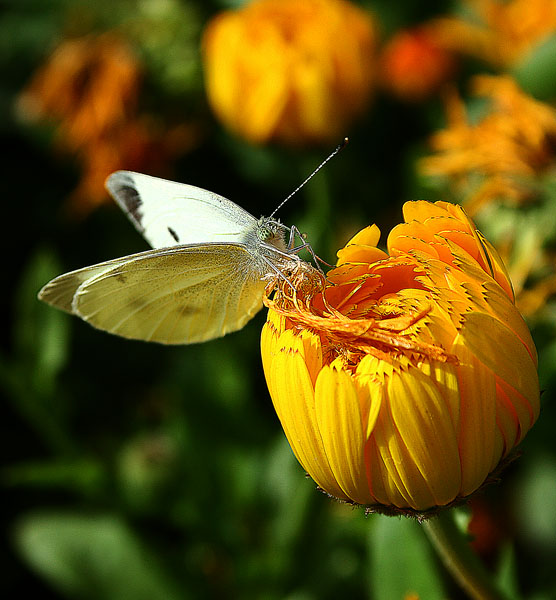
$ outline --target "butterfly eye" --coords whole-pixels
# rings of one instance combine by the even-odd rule
[[[260,240],[264,242],[269,240],[269,238],[275,237],[278,231],[278,225],[274,222],[270,222],[264,218],[259,221],[259,225],[257,229],[257,234]]]

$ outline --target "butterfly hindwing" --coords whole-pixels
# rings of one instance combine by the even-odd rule
[[[49,282],[39,291],[38,298],[43,301],[55,307],[73,314],[72,304],[75,294],[80,285],[105,271],[134,257],[140,256],[146,253],[139,253],[134,255],[124,257],[107,261],[86,267],[63,274],[55,278]]]
[[[219,337],[241,328],[262,306],[262,297],[265,285],[260,273],[253,273],[252,257],[244,247],[238,244],[206,244],[151,251],[128,257],[128,259],[100,272],[82,283],[76,290],[72,304],[73,312],[96,327],[124,337],[168,344],[186,344],[200,342]]]

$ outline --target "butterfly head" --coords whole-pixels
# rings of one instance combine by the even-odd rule
[[[278,220],[268,217],[261,217],[258,222],[257,227],[257,234],[261,242],[274,246],[281,250],[285,251],[287,247],[285,240],[285,232],[289,229]]]

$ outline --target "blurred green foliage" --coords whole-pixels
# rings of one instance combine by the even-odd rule
[[[239,2],[157,0],[125,1],[12,0],[0,16],[0,129],[4,151],[0,194],[3,199],[6,245],[2,310],[6,317],[0,359],[2,402],[2,593],[48,598],[171,600],[175,598],[252,598],[302,600],[341,598],[393,600],[415,592],[423,599],[462,597],[431,553],[417,523],[364,514],[321,495],[296,463],[274,414],[261,369],[258,336],[265,316],[261,313],[242,331],[202,346],[170,348],[123,340],[100,332],[37,301],[36,293],[45,282],[61,272],[144,249],[145,245],[121,213],[108,203],[82,220],[71,219],[62,207],[81,175],[76,161],[53,150],[51,129],[23,124],[17,117],[15,99],[58,42],[68,36],[119,28],[140,47],[146,68],[144,101],[151,109],[205,120],[202,141],[176,164],[175,179],[213,190],[238,202],[255,215],[268,214],[325,156],[327,149],[254,148],[222,131],[211,119],[203,95],[198,43],[203,25],[212,14]],[[284,208],[281,218],[305,231],[320,256],[333,263],[335,251],[363,226],[376,221],[384,232],[399,221],[402,202],[411,199],[437,200],[442,194],[415,175],[415,158],[424,152],[427,136],[443,122],[439,99],[411,106],[378,95],[369,111],[351,132],[348,147]],[[502,483],[486,491],[483,498],[500,520],[503,543],[485,557],[512,598],[556,598],[556,447],[553,432],[556,373],[555,308],[547,306],[548,318],[533,329],[540,353],[544,413],[522,446],[524,456],[508,469]],[[360,4],[374,11],[385,30],[395,30],[449,10],[450,2],[417,3],[377,0]],[[551,54],[541,50],[537,72],[520,70],[533,89],[543,82]],[[551,207],[544,221],[552,224],[556,214]]]

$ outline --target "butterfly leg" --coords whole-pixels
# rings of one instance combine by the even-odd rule
[[[295,293],[295,288],[288,278],[284,274],[281,269],[278,268],[273,262],[268,259],[263,255],[261,255],[262,260],[276,273],[276,275],[289,285]],[[273,249],[291,260],[292,256],[288,254],[280,252],[276,249]],[[293,257],[298,261],[300,260],[297,256]]]
[[[332,268],[333,266],[322,259],[315,253],[310,243],[305,241],[305,234],[302,234],[298,228],[295,225],[290,228],[290,236],[288,244],[289,251],[296,254],[305,248],[310,253],[317,269],[324,275],[323,271],[320,264],[326,265],[328,267]],[[298,246],[294,246],[296,236],[305,242]]]

